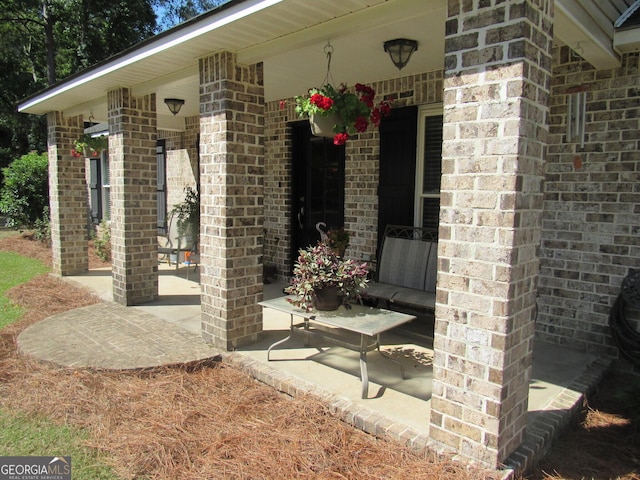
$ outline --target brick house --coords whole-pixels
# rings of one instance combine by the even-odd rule
[[[609,332],[608,314],[622,281],[632,268],[640,268],[640,124],[638,117],[640,97],[638,3],[631,0],[428,0],[353,0],[346,2],[291,0],[234,0],[22,101],[20,111],[48,116],[54,272],[62,276],[87,271],[85,160],[69,154],[89,118],[108,127],[114,300],[128,306],[157,298],[158,148],[164,148],[167,204],[176,202],[185,183],[199,186],[202,200],[200,229],[202,337],[224,350],[255,342],[261,332],[262,264],[268,260],[285,276],[303,235],[295,231],[298,212],[309,207],[314,178],[338,182],[336,218],[353,235],[348,257],[375,258],[381,226],[386,223],[437,224],[439,232],[434,374],[430,440],[488,466],[500,466],[524,441],[533,337],[614,358],[619,354]],[[331,71],[338,82],[371,84],[380,98],[394,97],[394,115],[379,131],[371,129],[350,139],[342,151],[311,138],[293,110],[293,99],[325,77],[327,38],[335,49]],[[418,49],[400,72],[382,49],[383,41],[399,37],[418,40]],[[315,156],[336,164],[338,179],[312,167]],[[168,113],[164,98],[186,99],[178,116]],[[393,196],[408,191],[408,201]],[[388,180],[399,171],[398,184]]]

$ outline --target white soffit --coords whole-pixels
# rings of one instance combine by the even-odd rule
[[[640,13],[640,0],[637,0],[618,18],[615,24],[616,29],[614,37],[614,47],[619,51],[623,53],[631,52],[640,50],[640,27],[638,24],[638,16]]]
[[[611,7],[614,3],[607,0],[556,0],[555,6],[554,31],[558,38],[597,69],[608,69],[620,66],[620,57],[613,47],[614,30],[613,25],[616,19],[611,17]]]
[[[402,4],[405,0],[314,0],[246,0],[232,2],[150,39],[89,69],[70,77],[23,101],[19,106],[19,111],[30,113],[45,113],[56,110],[64,111],[77,105],[93,103],[95,99],[104,98],[108,90],[121,86],[134,88],[162,77],[174,75],[176,71],[197,71],[198,59],[213,52],[223,50],[239,52],[344,16],[352,15],[378,5],[389,4]]]

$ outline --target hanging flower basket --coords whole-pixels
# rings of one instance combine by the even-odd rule
[[[342,121],[339,115],[335,112],[325,116],[318,114],[312,114],[309,118],[312,135],[319,137],[333,138],[335,134],[334,130]]]
[[[88,134],[83,134],[79,139],[74,142],[75,148],[70,151],[73,157],[95,157],[99,155],[101,151],[108,148],[108,137],[105,135],[94,137]]]
[[[349,91],[346,85],[342,85],[339,89],[335,89],[331,84],[326,84],[320,88],[311,88],[306,96],[296,96],[296,113],[301,117],[308,117],[312,123],[312,132],[318,122],[319,115],[323,120],[335,115],[332,130],[335,145],[343,145],[352,134],[364,132],[371,123],[378,127],[382,117],[391,114],[391,99],[384,100],[375,106],[374,102],[375,92],[371,87],[358,83],[354,87],[355,93]],[[323,127],[321,136],[330,136]]]

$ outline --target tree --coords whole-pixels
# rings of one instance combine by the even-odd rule
[[[228,0],[0,0],[0,84],[2,91],[0,98],[0,172],[14,159],[33,150],[41,152],[46,149],[46,118],[16,113],[16,106],[20,100],[68,76],[91,66],[134,45],[160,31],[227,2]]]
[[[111,56],[153,35],[156,28],[155,12],[152,7],[153,0],[0,0],[0,84],[2,91],[0,98],[0,172],[14,159],[33,150],[41,152],[46,149],[46,118],[16,113],[17,102],[27,96],[52,84],[57,80],[77,72]]]
[[[154,7],[158,15],[158,26],[160,30],[165,30],[207,11],[228,2],[230,0],[154,0]]]

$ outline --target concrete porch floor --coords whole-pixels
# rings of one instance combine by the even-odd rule
[[[305,348],[301,334],[271,351],[271,361],[267,361],[267,348],[276,341],[285,338],[289,331],[289,316],[267,309],[263,319],[263,335],[258,343],[230,352],[218,352],[224,361],[289,394],[311,392],[326,402],[331,410],[346,421],[370,433],[390,436],[411,447],[421,449],[428,445],[429,414],[431,393],[433,352],[430,338],[400,328],[382,335],[383,351],[405,366],[406,378],[402,380],[398,367],[375,352],[368,353],[370,386],[368,398],[362,400],[358,352],[316,341]],[[585,393],[597,383],[608,367],[608,363],[588,354],[557,345],[536,342],[534,348],[533,371],[529,394],[529,417],[526,441],[507,461],[507,466],[522,470],[548,448],[551,441],[580,406]],[[191,267],[188,280],[186,266],[177,270],[161,264],[159,279],[159,300],[146,304],[122,309],[134,309],[189,333],[191,340],[197,342],[200,334],[200,288],[197,271]],[[104,300],[112,303],[111,270],[107,268],[93,270],[85,274],[66,278],[97,293]],[[265,285],[264,299],[282,295],[283,284]],[[193,359],[203,358],[199,347],[197,355]]]

